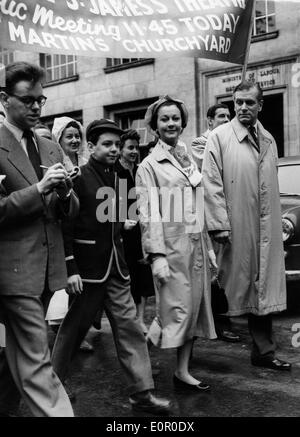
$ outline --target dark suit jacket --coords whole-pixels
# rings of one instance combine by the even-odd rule
[[[26,154],[11,132],[4,125],[0,129],[0,175],[6,176],[0,186],[0,294],[11,295],[40,295],[44,290],[46,275],[48,279],[49,288],[53,292],[66,286],[66,272],[65,259],[61,229],[61,219],[67,215],[73,215],[78,212],[79,202],[74,192],[71,193],[69,208],[62,204],[55,192],[46,196],[39,195],[36,185],[38,180],[34,170]],[[48,167],[61,161],[60,155],[56,143],[40,137],[36,137],[42,164]]]
[[[64,231],[65,249],[67,260],[68,276],[75,274],[80,274],[84,282],[99,283],[104,282],[108,277],[110,271],[111,261],[111,257],[114,256],[120,276],[124,279],[129,279],[129,274],[124,255],[123,242],[121,232],[124,224],[118,221],[119,200],[118,187],[118,178],[116,173],[110,168],[106,168],[92,157],[90,157],[89,162],[85,165],[81,167],[81,176],[75,181],[74,188],[80,202],[80,211],[78,216],[73,220],[66,221],[64,224]],[[101,222],[97,216],[99,214],[101,206],[105,200],[100,198],[99,188],[109,187],[117,193],[116,197],[117,201],[114,205],[108,201],[117,218],[115,222],[108,220]]]

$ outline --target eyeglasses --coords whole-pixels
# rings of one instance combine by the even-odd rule
[[[47,99],[48,98],[44,96],[40,96],[36,98],[35,98],[32,96],[19,96],[15,94],[8,94],[18,99],[21,102],[28,108],[33,106],[36,101],[40,108],[41,107],[45,105]]]

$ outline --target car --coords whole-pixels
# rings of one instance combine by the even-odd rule
[[[284,248],[286,275],[287,283],[296,282],[300,281],[300,155],[298,156],[291,156],[278,159],[278,174],[282,214],[282,227]]]

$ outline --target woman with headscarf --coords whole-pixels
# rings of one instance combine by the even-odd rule
[[[192,376],[189,371],[189,361],[194,339],[198,337],[216,338],[210,300],[210,264],[216,268],[216,258],[204,225],[204,202],[201,182],[202,176],[186,147],[178,138],[187,124],[188,116],[187,109],[182,101],[165,96],[149,106],[145,118],[147,124],[159,137],[158,142],[151,154],[144,159],[137,170],[136,183],[138,190],[143,249],[151,263],[156,287],[156,298],[157,314],[148,331],[148,339],[161,348],[177,348],[177,363],[173,380],[175,385],[187,389],[202,391],[209,389],[209,385]]]
[[[79,121],[66,116],[54,118],[54,122],[52,130],[52,134],[55,141],[60,144],[62,148],[64,156],[63,157],[63,163],[67,171],[72,171],[75,166],[79,167],[87,163],[87,159],[83,155],[82,142],[83,144],[83,127]]]

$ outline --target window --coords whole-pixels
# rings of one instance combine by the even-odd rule
[[[117,66],[126,64],[135,62],[140,60],[140,58],[107,58],[107,64],[106,62],[107,67],[115,67]]]
[[[274,1],[268,0],[258,0],[256,3],[256,15],[253,26],[253,36],[257,36],[273,32],[275,31],[275,6]]]
[[[6,49],[1,49],[1,46],[0,48],[0,64],[6,65],[14,61],[14,52]]]
[[[75,55],[64,55],[40,54],[40,63],[41,67],[45,69],[46,73],[46,82],[62,81],[70,78],[72,79],[77,78],[77,59]]]
[[[106,58],[106,67],[105,67],[103,72],[108,73],[125,69],[130,68],[137,67],[142,65],[153,64],[154,60],[153,58]]]
[[[150,134],[145,124],[144,118],[146,109],[132,112],[128,112],[125,114],[115,114],[116,121],[121,127],[123,130],[128,129],[135,129],[139,134],[141,138],[140,143],[141,146],[146,145],[153,140],[153,135]]]
[[[143,101],[137,100],[138,101],[125,102],[118,104],[104,107],[104,116],[115,121],[123,130],[129,129],[136,129],[140,136],[140,147],[141,145],[140,153],[142,159],[145,155],[147,150],[142,146],[145,146],[156,138],[149,132],[144,120],[144,117],[148,106],[158,99],[155,97],[142,100]]]

